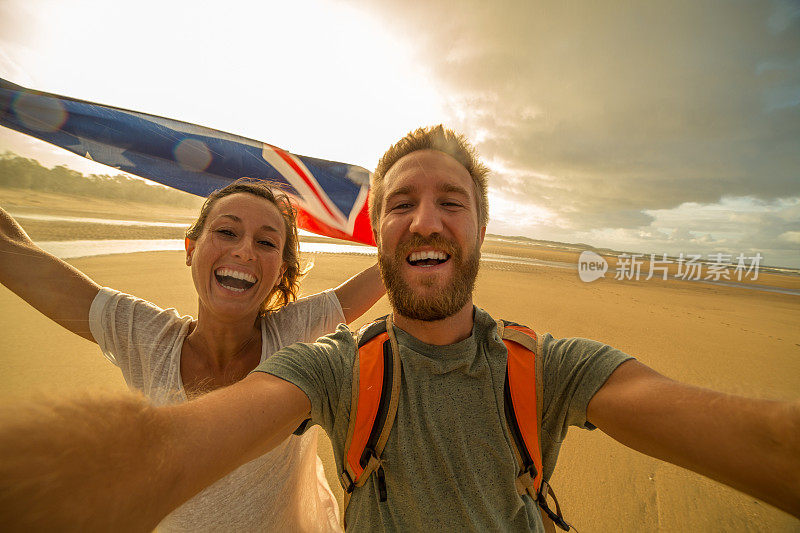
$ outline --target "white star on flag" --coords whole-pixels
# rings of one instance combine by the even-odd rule
[[[100,142],[89,140],[78,136],[79,142],[75,144],[68,145],[70,150],[89,159],[117,168],[123,165],[130,167],[135,166],[133,162],[127,159],[123,154],[125,148],[116,147]]]

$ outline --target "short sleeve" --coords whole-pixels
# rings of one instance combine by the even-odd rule
[[[273,351],[297,342],[312,342],[323,335],[334,331],[339,323],[343,323],[345,319],[340,303],[333,290],[328,290],[321,293],[297,300],[268,315],[265,321],[268,332],[268,339]]]
[[[556,339],[548,334],[543,337],[544,374],[543,379],[544,396],[543,401],[543,426],[555,440],[560,441],[565,437],[569,426],[576,426],[588,429],[595,429],[586,419],[586,413],[589,401],[618,366],[632,357],[612,347],[593,340],[578,338]]]
[[[147,394],[153,386],[163,388],[161,381],[173,381],[174,376],[170,374],[172,366],[170,358],[175,350],[177,340],[183,338],[181,333],[191,321],[191,317],[180,317],[175,309],[162,309],[150,302],[107,288],[102,288],[95,297],[90,308],[89,318],[90,330],[106,358],[120,368],[129,387],[141,390]]]
[[[304,392],[311,402],[311,419],[313,424],[320,424],[330,435],[333,430],[341,394],[349,394],[355,350],[355,344],[352,334],[346,325],[340,324],[334,333],[323,336],[314,343],[299,343],[283,348],[259,365],[253,372],[265,372],[285,380],[297,386]]]

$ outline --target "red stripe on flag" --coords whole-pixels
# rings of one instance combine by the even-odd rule
[[[269,145],[305,182],[313,192],[327,212],[335,219],[339,218],[331,211],[308,176],[285,151],[277,147]]]
[[[298,206],[297,221],[298,227],[312,232],[321,235],[369,245],[376,246],[370,224],[367,204],[365,203],[361,210],[357,215],[352,235],[331,227],[325,224]]]

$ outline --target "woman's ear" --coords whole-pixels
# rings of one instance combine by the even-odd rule
[[[195,249],[196,241],[191,239],[187,237],[185,239],[186,261],[186,266],[191,266],[192,256],[194,249]]]

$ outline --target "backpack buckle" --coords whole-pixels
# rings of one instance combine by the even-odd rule
[[[537,473],[535,466],[532,463],[531,465],[524,467],[520,472],[515,481],[516,492],[521,496],[527,493],[535,502],[538,496],[534,481],[536,477]]]
[[[537,502],[539,506],[554,523],[557,526],[564,531],[568,531],[571,529],[571,525],[564,520],[557,500],[549,485],[543,481],[541,490],[537,498]],[[556,511],[551,510],[547,503],[546,499],[548,492],[552,497],[556,507]]]
[[[376,453],[373,447],[366,446],[360,458],[360,466],[366,470],[370,468],[373,461],[378,462],[380,459]]]
[[[385,482],[385,476],[383,468],[383,462],[372,447],[366,447],[363,456],[362,454],[361,462],[364,467],[364,471],[362,474],[362,478],[365,474],[368,476],[375,472],[377,480],[377,485],[379,493],[379,501],[384,503],[387,499],[387,494]]]
[[[376,471],[377,478],[377,482],[379,494],[379,501],[383,502],[387,501],[387,491],[385,481],[385,477],[383,467],[382,465],[379,465]]]
[[[343,486],[343,490],[348,494],[352,493],[355,487],[354,483],[348,472],[345,470],[341,473],[340,478]]]

